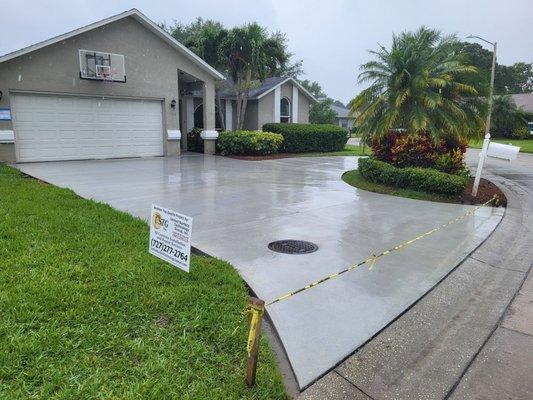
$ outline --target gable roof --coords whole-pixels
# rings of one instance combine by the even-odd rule
[[[533,92],[531,93],[512,94],[511,97],[516,106],[530,112],[533,112]]]
[[[74,30],[66,33],[7,54],[0,56],[0,63],[1,63],[48,46],[111,23],[120,20],[124,18],[131,17],[186,57],[212,76],[216,79],[224,79],[223,75],[186,47],[180,43],[142,13],[136,9],[132,9],[116,15]]]
[[[319,101],[295,79],[291,77],[269,77],[264,80],[259,87],[250,90],[248,100],[256,100],[261,98],[280,86],[289,81],[290,81],[307,97],[312,101],[317,102]],[[227,79],[225,82],[224,89],[220,93],[221,98],[231,98],[235,97],[235,86],[231,80]]]
[[[355,117],[349,115],[349,112],[350,110],[344,107],[339,106],[335,105],[332,105],[330,108],[334,111],[336,112],[338,118],[350,118],[355,119]]]

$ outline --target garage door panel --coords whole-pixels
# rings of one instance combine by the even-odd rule
[[[12,96],[13,122],[15,131],[17,158],[18,162],[104,158],[151,156],[163,155],[162,111],[160,101],[147,101],[85,98],[19,94]]]

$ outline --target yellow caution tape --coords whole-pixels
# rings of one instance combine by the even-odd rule
[[[247,346],[247,351],[249,357],[250,355],[255,343],[257,327],[260,320],[262,318],[263,310],[255,307],[251,304],[249,311],[252,315],[251,316],[250,327],[248,335]]]
[[[329,280],[336,278],[341,275],[359,267],[360,266],[369,263],[369,271],[374,268],[378,258],[388,255],[393,252],[401,249],[421,239],[462,220],[474,214],[479,209],[498,199],[495,194],[492,199],[470,210],[464,214],[422,234],[416,237],[401,243],[376,255],[374,253],[367,259],[349,267],[343,270],[311,283],[299,289],[286,294],[266,303],[265,306],[269,306],[271,305],[287,299],[293,296]]]

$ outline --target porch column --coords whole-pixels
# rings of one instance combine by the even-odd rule
[[[216,148],[215,144],[218,137],[218,133],[215,128],[215,89],[214,82],[205,82],[203,86],[203,109],[204,129],[201,133],[201,137],[204,141],[204,154],[215,154]]]
[[[227,131],[232,131],[233,129],[233,119],[232,121],[233,113],[232,100],[226,98],[225,103],[225,127]]]
[[[280,110],[281,90],[279,86],[274,89],[274,122],[279,124],[280,120]]]
[[[189,133],[194,127],[194,100],[192,96],[187,96],[185,97],[186,117],[186,128],[187,132],[185,132],[185,134]]]
[[[293,83],[292,90],[292,117],[291,122],[296,123],[298,123],[299,103],[298,101],[299,99],[299,91],[297,87]]]

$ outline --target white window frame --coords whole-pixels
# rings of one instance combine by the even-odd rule
[[[291,123],[292,120],[291,113],[292,110],[291,103],[290,99],[288,97],[284,97],[280,99],[280,122]],[[282,115],[281,113],[283,109],[282,104],[283,100],[286,100],[288,104],[288,115]],[[285,121],[283,120],[284,118],[289,120]]]

